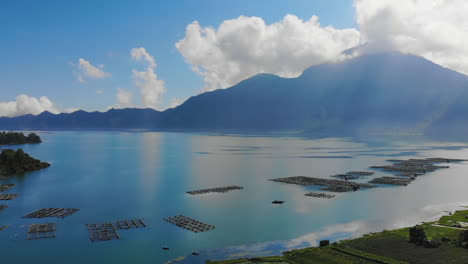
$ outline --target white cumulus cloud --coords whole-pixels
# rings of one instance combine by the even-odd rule
[[[77,76],[79,82],[85,82],[86,79],[101,79],[106,78],[111,76],[111,74],[106,72],[103,70],[104,66],[100,65],[97,67],[93,65],[88,61],[82,58],[79,58],[77,66],[79,72]]]
[[[72,113],[80,110],[82,109],[78,108],[73,107],[71,108],[67,108],[60,112],[65,113]]]
[[[150,67],[152,68],[156,68],[157,65],[156,64],[154,57],[149,54],[146,50],[145,48],[141,47],[139,48],[133,48],[131,51],[131,56],[134,60],[139,61],[143,60],[147,61]]]
[[[132,93],[128,91],[126,91],[120,88],[118,88],[117,97],[117,108],[126,108],[132,106]]]
[[[357,22],[361,30],[362,41],[369,43],[369,48],[388,49],[421,56],[443,66],[468,75],[468,1],[462,0],[355,0],[355,6]]]
[[[217,29],[210,27],[203,27],[196,21],[187,26],[185,37],[176,43],[176,47],[188,63],[193,66],[193,70],[204,77],[205,84],[204,91],[212,90],[229,87],[243,80],[259,73],[272,73],[284,77],[295,77],[301,74],[309,66],[340,58],[341,51],[357,46],[360,40],[360,32],[355,29],[337,29],[332,26],[321,26],[317,16],[311,17],[307,22],[293,15],[287,15],[280,21],[273,24],[266,24],[262,18],[241,16],[235,19],[224,21]]]
[[[149,64],[144,71],[140,71],[133,69],[132,71],[136,86],[140,88],[140,91],[143,103],[145,107],[151,108],[159,110],[161,107],[161,101],[162,95],[166,92],[165,83],[164,81],[159,79],[155,72],[156,64],[154,57],[147,52],[145,48],[141,47],[139,48],[135,48],[131,50],[131,57],[136,61],[144,61]]]
[[[187,99],[185,98],[186,99],[176,98],[172,98],[168,107],[169,108],[174,108],[184,103]]]
[[[48,111],[52,113],[59,113],[60,111],[55,107],[53,102],[47,98],[48,97],[43,96],[39,98],[32,97],[24,94],[20,94],[22,95],[17,96],[15,101],[0,102],[0,116],[4,116],[11,117],[28,114],[36,115],[41,113],[45,111]]]

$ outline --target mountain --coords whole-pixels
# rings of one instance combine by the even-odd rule
[[[177,108],[167,111],[160,126],[169,129],[256,131],[304,130],[313,133],[322,133],[332,135],[346,135],[371,132],[383,133],[391,131],[424,131],[436,121],[446,118],[445,113],[456,102],[468,102],[468,77],[440,66],[420,57],[395,53],[381,53],[366,55],[337,64],[324,64],[309,68],[298,78],[286,79],[266,74],[258,75],[242,82],[229,89],[218,90],[193,97]]]
[[[106,112],[86,112],[81,110],[71,113],[52,114],[46,111],[36,116],[30,115],[26,115],[10,118],[4,117],[0,119],[0,130],[89,130],[118,130],[141,129],[156,129],[156,124],[160,121],[161,113],[153,109],[111,109]]]
[[[437,135],[445,129],[464,123],[468,118],[468,77],[440,66],[420,57],[395,53],[376,53],[365,55],[339,63],[329,63],[311,67],[297,78],[283,78],[268,74],[261,74],[245,80],[230,88],[205,93],[192,97],[179,107],[161,112],[149,109],[113,109],[104,113],[79,111],[74,113],[54,115],[49,113],[43,113],[37,116],[28,115],[14,118],[0,118],[0,129],[75,130],[144,129],[166,131],[264,132],[299,131],[312,134],[339,135],[349,135],[367,133],[420,132]],[[468,125],[462,129],[468,132]]]

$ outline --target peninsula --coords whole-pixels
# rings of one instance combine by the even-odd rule
[[[39,170],[50,166],[50,164],[46,162],[43,162],[30,156],[26,153],[21,149],[16,150],[8,149],[3,150],[0,154],[0,175],[7,175],[26,172],[29,171]]]

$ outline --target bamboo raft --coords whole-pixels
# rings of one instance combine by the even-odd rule
[[[320,186],[325,186],[319,190],[322,190],[336,192],[343,192],[356,191],[361,188],[372,188],[377,186],[364,183],[359,183],[347,181],[330,179],[321,178],[317,178],[302,176],[294,176],[292,177],[283,178],[269,179],[272,181],[289,184],[292,184],[304,186],[309,186],[313,185]]]
[[[89,237],[92,242],[96,242],[107,241],[113,240],[120,239],[120,236],[116,229],[116,227],[111,223],[104,223],[102,224],[88,224],[86,225],[88,229],[89,233]]]
[[[55,238],[56,225],[53,223],[49,223],[45,224],[34,224],[30,225],[28,232],[28,240],[43,239],[51,238]]]
[[[145,222],[141,219],[132,219],[128,220],[121,220],[117,221],[114,223],[112,224],[114,225],[116,229],[122,230],[126,230],[138,228],[145,228],[146,226]]]
[[[4,192],[15,186],[15,184],[0,184],[0,192]]]
[[[89,237],[92,242],[108,241],[111,240],[120,239],[120,235],[117,230],[126,230],[139,228],[143,228],[148,227],[143,220],[144,219],[136,218],[135,219],[125,220],[121,220],[114,222],[105,223],[97,224],[88,224],[86,225],[88,229],[89,233]]]
[[[306,193],[305,196],[314,197],[319,198],[330,199],[336,196],[334,195],[322,193],[312,192],[308,192],[310,193]]]
[[[5,204],[1,204],[0,207],[0,213],[5,210],[5,209],[9,206]]]
[[[440,166],[430,165],[422,163],[404,163],[400,164],[391,165],[377,166],[373,166],[370,168],[378,169],[382,169],[383,171],[390,172],[405,174],[414,174],[418,175],[424,174],[429,172],[433,172],[439,169],[448,168],[450,167],[446,166]]]
[[[215,229],[215,226],[210,225],[182,215],[166,218],[164,219],[165,221],[183,228],[196,233],[200,232],[204,232]]]
[[[24,218],[41,218],[52,217],[63,218],[72,214],[76,213],[80,209],[66,208],[44,208],[29,214],[23,217]]]
[[[0,200],[11,200],[15,199],[18,195],[19,194],[0,193]]]
[[[464,159],[460,159],[446,158],[435,157],[435,158],[418,159],[400,160],[395,159],[391,160],[387,160],[390,162],[408,162],[406,161],[414,162],[433,163],[446,163],[459,162],[468,161],[468,160]]]
[[[370,183],[379,184],[386,184],[393,185],[406,186],[414,180],[416,178],[412,178],[394,177],[379,177],[381,178],[376,178],[371,181],[370,182]]]
[[[337,175],[332,175],[329,177],[340,178],[338,179],[349,180],[353,180],[361,178],[361,177],[353,175],[347,174],[335,174]]]
[[[319,189],[323,191],[334,192],[340,193],[345,192],[350,192],[359,190],[359,188],[352,187],[346,186],[327,186]],[[377,186],[372,186],[375,187]]]
[[[467,161],[462,159],[438,158],[427,158],[425,159],[416,159],[400,160],[396,159],[388,160],[386,161],[394,163],[390,165],[378,166],[373,166],[369,168],[378,169],[388,172],[391,172],[395,175],[400,177],[386,177],[376,178],[368,183],[384,184],[397,185],[401,186],[405,186],[412,182],[417,177],[425,174],[431,172],[441,169],[449,168],[449,166],[434,165],[437,163],[445,163]]]
[[[346,173],[347,175],[362,176],[369,176],[374,174],[374,172],[362,171],[351,171]]]
[[[227,187],[222,187],[206,189],[205,189],[190,191],[185,192],[192,195],[196,195],[210,193],[224,193],[233,190],[238,190],[243,189],[243,187],[235,186],[225,186]]]
[[[433,158],[429,158],[425,159],[419,159],[397,160],[389,160],[387,161],[394,163],[390,165],[379,166],[375,166],[369,167],[375,169],[380,169],[384,171],[391,172],[398,174],[418,176],[426,173],[435,171],[439,169],[449,168],[449,166],[443,166],[433,164],[438,163],[458,162],[464,160],[455,159]]]
[[[396,174],[397,176],[408,177],[415,177],[423,175],[423,173],[399,173],[401,174]]]

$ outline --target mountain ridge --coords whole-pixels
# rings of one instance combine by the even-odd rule
[[[235,132],[239,133],[285,131],[302,131],[306,133],[321,133],[331,135],[349,135],[387,130],[418,131],[422,133],[437,134],[440,126],[454,126],[468,115],[468,107],[464,107],[463,102],[468,102],[468,76],[440,66],[421,57],[396,53],[376,53],[364,55],[339,63],[327,63],[309,67],[298,78],[284,78],[271,74],[258,74],[229,88],[216,90],[191,97],[180,106],[160,112],[153,109],[112,109],[106,112],[94,112],[78,111],[68,114],[59,114],[43,113],[37,116],[28,115],[11,118],[0,118],[0,129],[69,130],[111,130],[142,129],[156,131],[164,131]],[[468,131],[468,124],[464,130]]]

